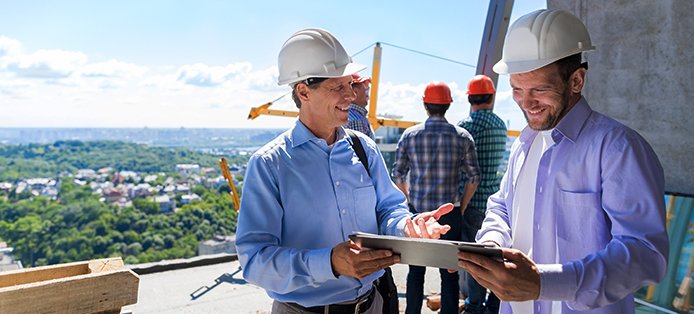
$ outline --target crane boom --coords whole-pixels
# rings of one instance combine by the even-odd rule
[[[232,198],[232,201],[236,211],[238,213],[240,209],[240,198],[235,187],[227,162],[225,158],[221,158],[219,161],[219,165],[222,171],[224,177],[227,181],[231,189],[230,194]]]

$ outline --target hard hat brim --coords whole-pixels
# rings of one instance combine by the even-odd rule
[[[339,77],[350,76],[363,70],[368,66],[352,62],[342,67],[334,69],[334,70],[327,73],[324,73],[312,75],[306,75],[299,77],[278,81],[278,85],[292,85],[299,82],[311,77],[322,78],[335,78]]]
[[[586,49],[581,49],[571,52],[563,53],[559,56],[555,58],[546,59],[540,60],[520,61],[506,62],[503,59],[496,63],[492,68],[495,73],[500,74],[514,74],[530,72],[541,68],[552,63],[561,59],[575,54],[593,50],[596,48],[593,46],[591,46]]]

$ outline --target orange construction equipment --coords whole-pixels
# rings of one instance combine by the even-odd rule
[[[232,199],[233,204],[237,213],[239,212],[240,208],[240,198],[235,187],[232,176],[231,176],[228,165],[224,157],[219,160],[220,169],[221,168],[224,177],[227,181],[229,185],[231,190],[230,192]]]
[[[435,81],[430,83],[426,86],[423,98],[423,103],[434,104],[447,105],[453,102],[450,89],[444,82]]]
[[[468,89],[466,93],[469,95],[485,95],[494,94],[495,90],[494,85],[492,81],[488,76],[484,75],[477,75],[468,83]]]

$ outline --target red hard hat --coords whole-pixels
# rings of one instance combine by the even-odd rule
[[[437,81],[428,84],[426,87],[423,98],[423,102],[431,104],[438,104],[445,105],[449,104],[453,102],[450,89],[445,83]]]
[[[370,77],[366,77],[366,76],[363,77],[355,73],[356,74],[352,74],[352,78],[353,82],[357,84],[364,83],[371,83],[371,81]]]
[[[477,95],[494,94],[495,90],[494,85],[492,81],[488,76],[484,75],[477,75],[469,82],[467,94],[470,95]]]

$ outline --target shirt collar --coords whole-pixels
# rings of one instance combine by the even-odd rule
[[[364,116],[366,116],[368,112],[368,110],[364,107],[362,107],[358,105],[351,103],[349,105],[349,109],[354,110],[358,112]]]
[[[292,143],[292,148],[299,146],[307,142],[311,141],[318,140],[317,136],[315,136],[298,118],[291,130],[290,135],[290,140]],[[346,134],[343,127],[336,127],[336,139],[335,143],[345,138]]]
[[[436,123],[439,122],[443,122],[447,123],[447,121],[445,117],[443,116],[429,116],[426,121],[425,123],[429,123],[432,122]]]
[[[576,142],[576,141],[592,111],[584,97],[581,97],[574,107],[561,119],[555,128],[555,130],[552,135],[555,142],[559,142],[562,136],[567,138],[572,142]]]

